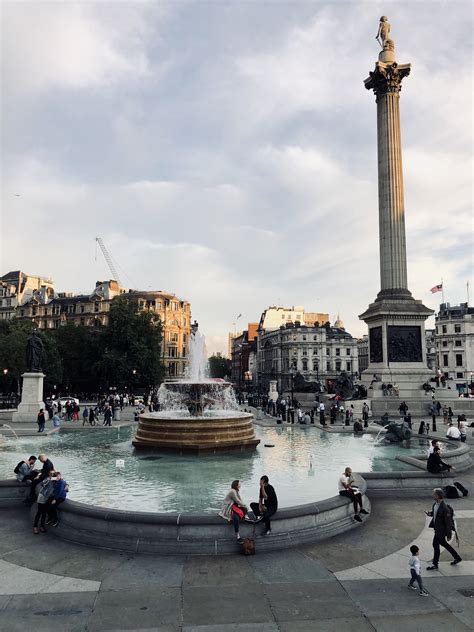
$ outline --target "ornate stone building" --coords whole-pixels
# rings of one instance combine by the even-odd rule
[[[153,311],[158,315],[163,327],[162,355],[168,377],[179,377],[184,375],[187,365],[187,353],[191,328],[191,311],[189,302],[183,300],[172,294],[160,291],[144,292],[123,288],[114,280],[98,281],[93,291],[89,294],[60,293],[55,295],[52,281],[30,276],[20,272],[11,272],[0,279],[0,318],[10,318],[14,317],[30,319],[40,330],[56,329],[68,323],[98,328],[108,326],[111,302],[118,296],[136,299],[140,310]]]
[[[446,377],[454,381],[458,390],[464,392],[466,385],[472,384],[474,376],[474,308],[465,303],[453,306],[448,303],[442,303],[438,313],[435,317],[436,333],[435,332],[437,365]]]
[[[279,392],[291,390],[292,377],[297,371],[308,381],[319,381],[327,387],[343,370],[353,377],[359,374],[357,340],[342,328],[327,326],[308,326],[298,322],[283,324],[279,329],[267,331],[260,329],[257,344],[257,366],[256,379],[259,390],[267,392],[269,380],[277,380]]]

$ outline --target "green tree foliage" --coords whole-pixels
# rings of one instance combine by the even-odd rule
[[[158,316],[152,312],[139,311],[137,301],[128,297],[119,297],[112,302],[109,317],[109,325],[102,334],[102,344],[103,356],[100,364],[102,380],[110,386],[114,386],[120,389],[127,387],[133,388],[138,386],[147,389],[154,387],[162,380],[164,371],[161,356],[162,327]]]
[[[68,324],[55,330],[38,332],[45,346],[42,365],[45,375],[45,395],[54,392],[95,393],[114,387],[120,389],[141,388],[150,389],[162,382],[164,371],[161,356],[162,327],[158,317],[153,313],[139,311],[137,301],[126,297],[119,297],[111,303],[109,326],[105,328],[90,328]],[[2,375],[0,389],[6,392],[17,391],[21,375],[26,370],[26,352],[27,340],[34,326],[29,320],[13,319],[9,321],[0,321],[0,368]],[[3,377],[3,369],[8,369],[7,375]]]
[[[208,359],[210,376],[213,378],[223,378],[230,377],[231,373],[232,364],[230,360],[219,355],[213,355]]]
[[[26,371],[26,354],[27,340],[34,327],[31,321],[16,319],[0,322],[0,363],[1,369],[8,369],[8,390],[18,390],[21,375]],[[44,344],[44,353],[42,361],[42,370],[46,374],[45,385],[45,391],[50,390],[54,384],[60,384],[62,379],[62,362],[54,340],[42,332],[38,332]]]

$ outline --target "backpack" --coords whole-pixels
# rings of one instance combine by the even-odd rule
[[[461,492],[464,497],[468,495],[468,490],[459,482],[454,482],[454,486]]]
[[[18,474],[21,466],[23,465],[24,461],[20,461],[15,467],[13,471],[14,471],[15,474]]]
[[[452,499],[456,499],[460,497],[460,493],[457,487],[458,486],[451,485],[447,485],[445,488],[445,497],[448,498]]]
[[[246,537],[241,545],[241,554],[248,556],[249,555],[255,555],[256,550],[255,547],[255,542],[252,538]]]

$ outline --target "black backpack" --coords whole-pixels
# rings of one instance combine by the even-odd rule
[[[454,486],[461,492],[464,497],[468,495],[468,490],[459,482],[454,482]]]
[[[15,466],[14,470],[13,470],[15,474],[18,474],[21,466],[23,465],[24,461],[22,460]]]
[[[457,487],[453,485],[447,485],[445,488],[445,496],[446,498],[455,499],[459,498],[461,494],[460,493]]]

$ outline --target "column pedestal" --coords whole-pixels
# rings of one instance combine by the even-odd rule
[[[31,372],[22,374],[23,381],[22,396],[17,412],[13,413],[12,422],[18,422],[31,423],[36,422],[38,413],[41,408],[46,408],[43,399],[43,383],[45,374],[41,373]]]

